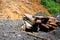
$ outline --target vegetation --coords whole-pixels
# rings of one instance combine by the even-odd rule
[[[60,0],[54,0],[55,2],[60,3]]]
[[[60,4],[58,3],[54,0],[40,0],[40,4],[41,2],[48,10],[51,14],[56,14],[54,13],[60,12]]]

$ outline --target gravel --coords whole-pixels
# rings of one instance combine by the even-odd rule
[[[37,12],[34,16],[47,16],[45,14],[41,12]]]
[[[60,13],[56,13],[54,16],[59,22],[60,20]]]
[[[33,36],[25,34],[26,33],[21,33],[20,26],[25,23],[24,22],[23,20],[19,20],[19,19],[12,21],[14,20],[6,19],[0,19],[0,40],[41,40],[41,39],[33,37]],[[47,33],[45,32],[43,32],[41,31],[35,33],[39,36],[41,36],[47,38],[49,38],[51,40],[60,40],[60,28],[58,27],[57,29]]]

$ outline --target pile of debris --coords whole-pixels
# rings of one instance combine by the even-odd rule
[[[22,25],[21,29],[25,31],[31,32],[35,32],[42,31],[47,32],[51,31],[55,29],[59,26],[60,26],[60,23],[56,18],[48,16],[33,16],[29,14],[25,14],[23,18],[24,22],[25,22],[24,25]]]

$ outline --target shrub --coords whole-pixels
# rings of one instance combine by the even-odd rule
[[[56,14],[54,13],[60,12],[60,4],[55,2],[53,1],[55,0],[41,0],[40,3],[41,3],[45,6],[43,7],[46,7],[51,14]]]
[[[52,0],[58,3],[60,3],[60,0]]]

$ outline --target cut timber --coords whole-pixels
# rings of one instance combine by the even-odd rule
[[[37,32],[37,31],[44,31],[44,32],[47,32],[56,29],[58,26],[60,24],[57,19],[53,17],[49,17],[49,16],[36,16],[36,17],[34,17],[30,15],[27,15],[27,14],[23,18],[24,21],[27,21],[30,25],[33,25],[30,27],[28,26],[26,27],[25,25],[24,28],[25,28],[25,31],[28,31],[28,32]],[[31,16],[31,17],[30,17]],[[29,21],[29,22],[28,21]]]

